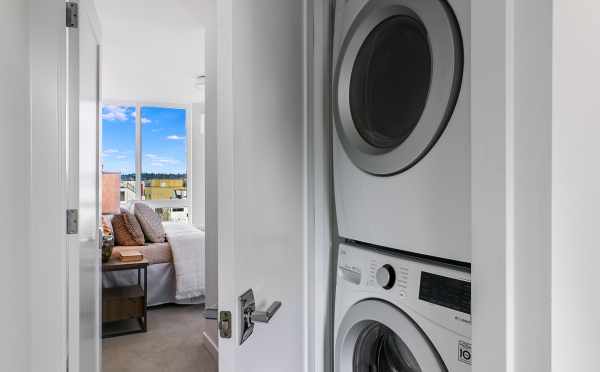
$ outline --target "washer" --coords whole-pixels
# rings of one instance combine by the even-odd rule
[[[332,105],[335,128],[333,151],[334,188],[339,234],[346,239],[467,263],[471,261],[470,246],[470,125],[469,24],[470,0],[339,0],[336,5],[334,31]]]
[[[471,372],[471,356],[470,273],[456,267],[439,265],[405,256],[371,250],[343,244],[339,252],[334,321],[334,372],[388,372],[395,371],[418,372]]]

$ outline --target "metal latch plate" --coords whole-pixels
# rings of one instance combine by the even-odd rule
[[[72,2],[66,2],[66,27],[69,28],[78,28],[78,3]]]
[[[71,235],[72,234],[78,234],[78,210],[76,209],[68,209],[66,212],[66,226],[67,234]]]
[[[220,333],[220,337],[223,338],[231,338],[232,336],[232,321],[231,312],[229,311],[221,311],[219,317],[219,322],[218,326]]]

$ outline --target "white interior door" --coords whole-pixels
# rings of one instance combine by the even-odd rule
[[[100,277],[99,222],[99,104],[100,100],[99,77],[100,66],[99,43],[99,30],[92,1],[81,0],[78,4],[76,25],[67,28],[68,46],[68,124],[69,128],[68,151],[68,203],[70,209],[78,210],[78,224],[76,233],[68,235],[69,247],[69,371],[100,371]]]
[[[219,310],[232,312],[232,337],[219,339],[219,367],[221,372],[296,372],[305,370],[306,309],[305,292],[305,193],[304,52],[303,1],[293,0],[219,0],[217,4],[218,76],[218,234],[219,268]],[[281,301],[282,306],[268,323],[256,323],[253,334],[241,345],[241,314],[239,308],[239,296],[253,288],[257,310],[266,310],[274,301]]]

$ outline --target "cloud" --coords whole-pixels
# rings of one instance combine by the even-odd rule
[[[120,152],[116,149],[107,149],[102,152],[102,157],[105,158],[111,157],[113,155],[118,153]]]
[[[135,110],[131,112],[131,116],[134,120],[136,118],[137,114],[137,113]]]
[[[183,140],[186,138],[183,136],[174,135],[170,135],[165,138],[168,140]]]
[[[157,159],[158,162],[165,164],[178,164],[179,162],[180,161],[173,159],[164,158],[160,159]]]
[[[150,159],[152,165],[155,165],[159,164],[163,166],[167,164],[172,165],[178,164],[181,162],[178,160],[167,157],[165,157],[150,153],[149,153],[144,156],[149,159]]]
[[[152,120],[148,119],[149,118],[142,117],[141,122],[143,124],[147,124],[152,123]]]
[[[104,105],[102,112],[102,119],[105,121],[126,121],[129,119],[128,108],[124,106],[110,105]]]
[[[124,155],[120,155],[116,156],[116,159],[122,160],[124,159],[128,159],[128,156]]]

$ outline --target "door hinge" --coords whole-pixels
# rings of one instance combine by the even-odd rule
[[[66,233],[70,235],[77,234],[78,234],[78,209],[68,209],[66,212]]]
[[[78,3],[74,2],[66,2],[66,27],[69,28],[78,28]]]

